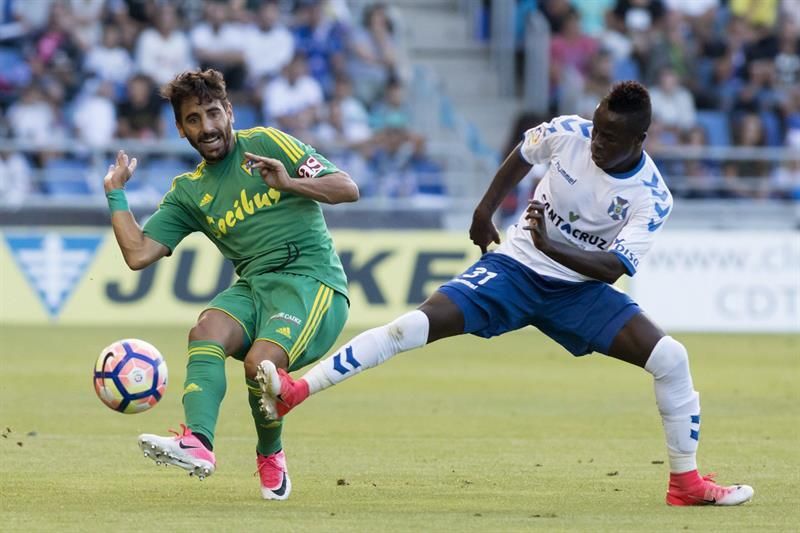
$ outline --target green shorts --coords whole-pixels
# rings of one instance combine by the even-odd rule
[[[289,356],[289,370],[294,371],[320,359],[333,346],[348,318],[349,306],[347,297],[313,278],[301,275],[282,273],[266,273],[246,279],[240,279],[213,299],[207,308],[221,310],[239,322],[245,333],[245,345],[239,353],[229,355],[242,361],[252,344],[257,340],[265,340],[281,346]]]

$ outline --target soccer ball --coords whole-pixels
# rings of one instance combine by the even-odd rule
[[[93,375],[94,388],[101,401],[110,408],[121,413],[132,414],[146,411],[155,405],[163,396],[167,383],[167,368],[165,360],[157,349],[147,342],[136,339],[125,339],[113,343],[103,350],[97,360]]]

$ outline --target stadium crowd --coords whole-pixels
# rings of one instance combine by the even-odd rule
[[[238,130],[265,124],[274,125],[317,148],[358,179],[363,195],[405,196],[421,191],[413,177],[425,172],[434,176],[440,169],[425,152],[425,138],[411,130],[411,118],[405,90],[409,70],[389,7],[380,3],[367,4],[355,14],[344,0],[0,0],[0,187],[7,201],[20,202],[28,193],[61,194],[99,194],[97,175],[87,179],[88,159],[47,148],[65,141],[88,148],[115,147],[113,139],[133,139],[148,142],[177,138],[172,109],[158,95],[159,87],[184,70],[198,67],[219,69],[225,76]],[[158,196],[169,186],[171,176],[191,169],[191,160],[156,154],[140,164],[139,178],[130,184]],[[23,141],[38,149],[23,153],[4,148],[2,138]],[[38,170],[43,180],[29,177]]]
[[[796,156],[800,151],[800,0],[540,0],[536,2],[521,1],[520,10],[540,9],[551,26],[550,75],[553,114],[579,114],[590,119],[599,99],[616,79],[638,79],[651,87],[653,119],[647,143],[648,152],[657,154],[665,148],[719,146],[789,148]],[[658,162],[665,177],[684,177],[679,194],[697,197],[800,198],[800,162],[796,160],[784,162],[757,158],[736,160],[666,159]]]

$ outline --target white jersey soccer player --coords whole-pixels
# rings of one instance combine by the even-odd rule
[[[267,362],[260,365],[257,376],[262,390],[261,406],[269,416],[281,416],[307,397],[381,363],[400,352],[410,350],[442,338],[467,333],[487,338],[533,325],[577,357],[596,351],[641,367],[653,376],[656,401],[666,436],[670,475],[666,500],[669,505],[736,505],[751,500],[754,490],[746,485],[721,486],[697,473],[696,454],[700,433],[700,401],[693,385],[686,348],[654,324],[630,297],[611,286],[622,274],[634,275],[672,209],[672,197],[654,164],[642,147],[652,115],[648,91],[638,82],[624,82],[615,86],[596,108],[592,123],[577,116],[562,116],[531,129],[501,165],[475,211],[469,237],[484,253],[478,262],[441,287],[418,308],[381,327],[366,331],[341,347],[339,351],[318,363],[297,381]],[[490,219],[503,199],[537,162],[550,165],[527,210],[497,250],[487,253],[487,246],[500,238]]]
[[[543,203],[549,237],[584,250],[612,252],[620,258],[629,275],[634,275],[641,261],[672,210],[672,196],[652,159],[644,152],[634,168],[624,173],[610,174],[600,169],[592,162],[590,148],[592,122],[574,115],[560,117],[526,131],[519,151],[528,164],[551,163],[537,187],[533,199]],[[569,281],[589,281],[590,277],[579,273],[552,259],[535,247],[523,214],[517,224],[509,228],[506,240],[496,251],[514,258],[542,275]]]

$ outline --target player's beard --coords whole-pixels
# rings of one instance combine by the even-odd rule
[[[227,128],[216,130],[210,133],[203,132],[196,140],[189,139],[190,144],[200,153],[204,160],[210,163],[216,162],[225,158],[228,154],[231,148],[232,130],[229,124]],[[214,139],[214,143],[208,144],[206,141],[210,139]]]

